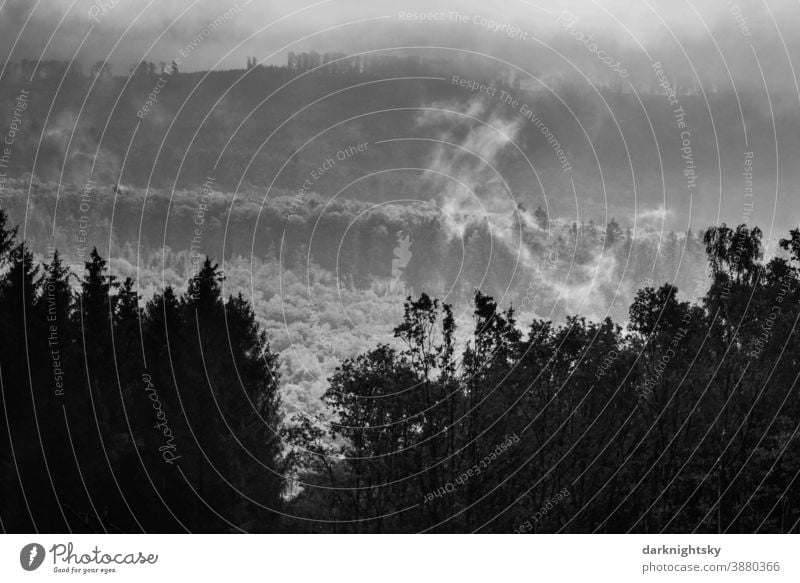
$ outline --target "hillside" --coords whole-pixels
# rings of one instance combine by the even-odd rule
[[[772,103],[756,92],[687,93],[678,96],[681,114],[660,94],[635,94],[558,85],[558,94],[532,82],[523,86],[506,84],[504,71],[479,81],[495,91],[474,91],[457,83],[466,76],[454,65],[450,74],[393,75],[313,72],[299,74],[280,67],[170,75],[142,72],[129,77],[111,76],[36,79],[30,83],[6,78],[0,86],[0,120],[8,124],[21,88],[29,90],[28,104],[8,164],[9,177],[33,171],[39,180],[82,186],[90,179],[98,185],[161,188],[198,189],[211,177],[217,189],[273,196],[275,187],[296,192],[310,179],[322,197],[357,198],[377,203],[406,198],[440,202],[443,186],[431,180],[429,170],[443,165],[457,180],[490,166],[502,178],[516,200],[528,206],[544,205],[552,215],[571,220],[607,221],[610,215],[631,224],[639,212],[664,207],[670,228],[700,227],[724,220],[736,224],[741,218],[745,184],[742,176],[747,152],[758,152],[752,163],[756,196],[751,220],[770,226],[775,204],[791,208],[797,169],[784,157],[798,146],[798,121],[779,103]],[[502,142],[493,160],[472,158],[456,163],[476,131],[487,137]],[[332,168],[312,178],[328,159]],[[148,102],[154,87],[162,85],[154,102]],[[791,226],[781,217],[777,217],[777,228]],[[697,180],[684,173],[692,163]],[[347,154],[357,144],[364,144],[363,150]],[[490,127],[474,118],[489,119]]]

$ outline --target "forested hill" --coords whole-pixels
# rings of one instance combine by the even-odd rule
[[[392,71],[344,74],[322,70],[300,74],[281,67],[256,67],[249,70],[166,74],[144,66],[131,76],[93,75],[26,79],[5,77],[0,85],[0,124],[8,128],[21,90],[28,91],[26,109],[21,114],[8,166],[9,177],[33,171],[39,180],[82,186],[89,181],[106,186],[198,188],[213,175],[217,189],[265,192],[270,185],[296,192],[325,160],[334,159],[337,167],[314,185],[327,199],[347,184],[342,197],[363,197],[375,202],[404,198],[434,200],[439,190],[421,188],[419,172],[391,171],[362,180],[370,172],[396,168],[427,169],[437,154],[431,143],[406,138],[448,139],[455,144],[464,143],[474,123],[463,116],[478,101],[491,113],[483,118],[518,125],[513,146],[505,148],[494,163],[519,202],[534,207],[548,198],[552,214],[575,216],[574,182],[582,216],[631,216],[634,208],[665,206],[673,215],[674,225],[689,223],[686,147],[675,111],[660,93],[623,93],[604,86],[596,92],[560,84],[555,93],[534,82],[513,86],[482,71],[480,81],[496,89],[493,96],[474,92],[452,80],[465,74],[453,63],[448,75],[413,70],[394,80]],[[741,218],[739,204],[719,205],[721,192],[743,192],[742,170],[747,152],[759,152],[753,163],[759,197],[752,219],[768,225],[776,198],[784,210],[798,206],[791,194],[798,177],[796,166],[781,158],[781,188],[778,192],[776,151],[782,156],[800,147],[798,121],[777,103],[773,113],[760,93],[709,92],[680,94],[681,119],[690,133],[690,161],[698,172],[691,210],[695,228],[724,220],[733,224]],[[449,126],[462,126],[452,133],[421,118],[425,112],[445,110]],[[338,161],[336,153],[364,143],[367,149]],[[516,106],[501,98],[502,90],[516,100]],[[715,119],[739,120],[719,125]]]
[[[49,183],[31,185],[13,180],[7,184],[7,211],[12,222],[20,224],[31,250],[43,258],[58,247],[66,263],[79,267],[93,244],[106,251],[118,275],[181,286],[201,255],[279,265],[279,270],[307,279],[310,273],[327,272],[338,286],[350,289],[387,288],[402,282],[403,289],[434,294],[458,305],[469,301],[475,288],[494,295],[503,304],[558,320],[575,312],[601,319],[608,314],[624,321],[635,291],[648,282],[669,281],[679,286],[688,298],[699,298],[708,283],[701,232],[668,232],[656,221],[625,227],[611,217],[606,224],[550,219],[543,208],[514,207],[480,216],[468,212],[446,214],[421,201],[380,205],[344,199],[327,202],[312,193],[303,198],[278,189],[268,201],[255,194],[230,194],[209,189],[173,192],[93,186],[88,189]],[[397,255],[404,240],[407,254],[397,273]],[[257,287],[269,283],[256,280]]]

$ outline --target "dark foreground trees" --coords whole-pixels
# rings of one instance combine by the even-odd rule
[[[292,503],[295,512],[321,520],[305,527],[316,531],[651,532],[797,532],[800,515],[800,415],[798,346],[800,231],[781,244],[789,255],[761,265],[760,231],[721,226],[705,236],[714,280],[701,306],[679,301],[673,285],[639,291],[625,332],[609,320],[598,324],[574,317],[561,326],[537,320],[521,335],[512,310],[502,312],[489,297],[475,294],[474,324],[467,347],[456,352],[451,308],[425,296],[406,303],[405,319],[395,332],[405,349],[382,346],[340,366],[325,397],[332,413],[326,421],[298,418],[290,432],[301,492]]]
[[[0,518],[5,531],[92,532],[275,531],[283,484],[279,464],[277,371],[274,357],[248,303],[240,297],[222,298],[220,270],[208,259],[192,279],[187,293],[179,296],[169,287],[141,308],[133,281],[118,282],[108,275],[105,262],[94,250],[79,281],[63,266],[57,252],[49,264],[38,268],[23,243],[15,244],[0,213],[0,259],[4,275],[0,284],[0,375],[3,409],[0,425]]]
[[[705,233],[712,283],[700,305],[682,301],[673,285],[639,290],[626,327],[570,317],[563,326],[539,319],[527,326],[485,294],[475,293],[472,328],[459,336],[451,307],[425,295],[408,300],[392,346],[382,345],[339,366],[325,395],[328,417],[280,419],[276,360],[248,302],[240,296],[223,298],[220,269],[207,259],[181,295],[169,287],[143,305],[131,280],[116,281],[95,250],[78,280],[55,253],[48,264],[39,267],[0,214],[0,396],[0,526],[4,531],[86,532],[279,531],[364,532],[797,532],[800,519],[800,408],[797,322],[800,318],[800,230],[781,243],[782,254],[763,265],[759,230],[721,226]]]

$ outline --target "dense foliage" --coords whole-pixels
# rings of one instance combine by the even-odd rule
[[[699,302],[681,301],[675,285],[642,286],[630,308],[628,326],[570,316],[562,326],[540,317],[528,325],[480,291],[474,294],[473,322],[462,343],[452,308],[424,293],[408,298],[392,344],[382,344],[339,364],[324,395],[325,411],[280,418],[277,362],[247,300],[240,296],[223,298],[221,271],[207,258],[182,294],[168,287],[143,303],[132,280],[119,281],[108,275],[104,259],[93,252],[78,283],[56,254],[39,267],[1,214],[0,242],[3,276],[0,288],[0,369],[2,384],[0,515],[5,531],[192,531],[457,532],[797,532],[800,521],[800,471],[797,321],[800,316],[800,229],[781,242],[783,254],[763,263],[760,230],[721,225],[704,232],[701,243],[709,258],[711,285]]]
[[[796,323],[800,313],[800,230],[781,244],[792,256],[760,264],[760,230],[711,228],[705,235],[714,281],[701,303],[679,302],[673,285],[642,288],[631,308],[628,332],[608,320],[599,323],[571,317],[562,327],[539,319],[521,333],[512,310],[501,311],[491,298],[476,292],[472,338],[460,355],[453,349],[454,326],[450,308],[425,295],[405,303],[405,317],[394,333],[406,346],[399,351],[384,345],[341,365],[324,397],[331,410],[328,419],[299,418],[289,432],[300,470],[295,480],[304,486],[292,505],[300,513],[329,521],[310,525],[311,530],[387,532],[399,531],[566,532],[796,532],[800,523],[800,446],[796,438],[800,423]]]
[[[0,290],[0,316],[4,333],[0,341],[0,375],[4,413],[0,435],[0,515],[5,531],[91,532],[275,530],[282,486],[277,429],[279,424],[276,361],[248,303],[240,297],[221,297],[222,274],[208,258],[180,296],[170,286],[142,306],[132,280],[119,281],[108,275],[105,261],[93,250],[80,280],[63,266],[57,251],[45,266],[36,266],[24,243],[14,243],[15,232],[5,230],[5,213],[0,213],[0,259],[5,270]]]
[[[342,286],[364,290],[379,280],[391,281],[393,255],[401,233],[409,237],[411,258],[402,271],[405,289],[425,291],[455,305],[469,301],[476,287],[499,300],[559,320],[576,311],[623,320],[636,290],[651,281],[670,281],[691,298],[701,296],[707,285],[703,232],[665,232],[663,223],[651,220],[623,226],[612,217],[604,223],[550,217],[541,206],[527,207],[521,204],[491,213],[446,215],[424,203],[379,205],[347,199],[327,201],[312,193],[301,201],[281,189],[265,200],[262,195],[214,191],[208,196],[192,191],[150,191],[94,186],[90,188],[9,179],[5,204],[11,221],[25,225],[26,238],[37,254],[46,255],[48,247],[58,247],[68,260],[76,260],[79,236],[107,248],[110,262],[118,261],[127,275],[180,284],[191,263],[196,239],[206,254],[227,261],[243,257],[248,262],[274,264],[272,270],[292,271],[304,280],[309,272],[336,274]]]

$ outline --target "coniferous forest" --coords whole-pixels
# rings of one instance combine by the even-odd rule
[[[68,268],[55,250],[39,263],[6,214],[0,211],[0,383],[3,414],[0,418],[0,519],[6,532],[336,532],[701,533],[800,532],[800,412],[797,320],[800,316],[800,230],[792,230],[779,244],[781,252],[766,260],[759,228],[715,226],[702,233],[711,283],[696,301],[688,301],[669,283],[638,288],[624,322],[576,317],[528,320],[475,289],[468,328],[459,330],[452,306],[421,290],[404,301],[391,343],[377,343],[354,358],[343,358],[329,379],[321,411],[285,413],[279,361],[249,299],[224,292],[225,272],[208,257],[182,287],[166,286],[144,299],[132,279],[117,280],[96,248],[81,271]]]

